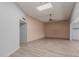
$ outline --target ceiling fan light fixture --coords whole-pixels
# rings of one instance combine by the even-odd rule
[[[51,17],[49,20],[50,21],[52,21]]]

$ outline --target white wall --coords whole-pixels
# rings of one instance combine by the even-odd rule
[[[19,19],[23,16],[25,15],[21,12],[21,11],[16,5],[15,3],[10,3],[12,2],[8,3],[10,2],[1,2],[0,5],[0,56],[7,56],[17,49],[18,47],[19,49]]]
[[[43,38],[45,37],[44,26],[43,22],[40,21],[32,17],[30,17],[28,16],[26,21],[27,23],[27,41],[31,41]]]
[[[78,18],[79,20],[79,3],[76,3],[74,10],[72,14],[70,25],[70,40],[79,40],[79,28],[78,30],[79,26],[79,21],[75,22]],[[76,29],[73,28],[78,28]]]
[[[45,26],[45,37],[50,38],[56,38],[69,39],[69,22],[67,21],[58,21],[60,22],[50,23],[46,23]],[[62,29],[63,29],[63,30],[62,31]]]

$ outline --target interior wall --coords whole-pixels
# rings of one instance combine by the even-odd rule
[[[44,28],[44,23],[40,21],[39,21],[36,19],[32,17],[28,16],[26,22],[27,20],[27,41],[31,41],[43,38],[45,37]]]
[[[79,21],[76,21],[76,20],[79,20],[79,2],[76,2],[75,7],[74,6],[73,13],[72,13],[71,21],[70,21],[70,40],[79,40]],[[76,21],[76,22],[75,21]]]
[[[48,38],[61,38],[68,39],[69,37],[69,22],[67,21],[58,21],[60,22],[50,23],[46,23],[45,26],[45,36]]]
[[[25,16],[23,12],[19,9],[15,3],[7,2],[0,2],[0,55],[1,57],[8,56],[12,53],[18,48],[19,48],[19,19],[20,19]]]

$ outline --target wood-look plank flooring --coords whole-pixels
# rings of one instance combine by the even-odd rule
[[[30,42],[26,43],[22,43],[21,46],[21,48],[19,49],[11,55],[9,56],[12,57],[79,57],[79,41],[74,41],[66,40],[62,39],[64,40],[60,39],[39,39],[41,40],[37,40]]]

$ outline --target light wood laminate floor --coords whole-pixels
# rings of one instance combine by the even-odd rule
[[[73,41],[61,39],[39,39],[41,40],[37,40],[26,43],[21,44],[21,48],[19,49],[11,55],[9,56],[12,57],[79,57],[79,41]]]

